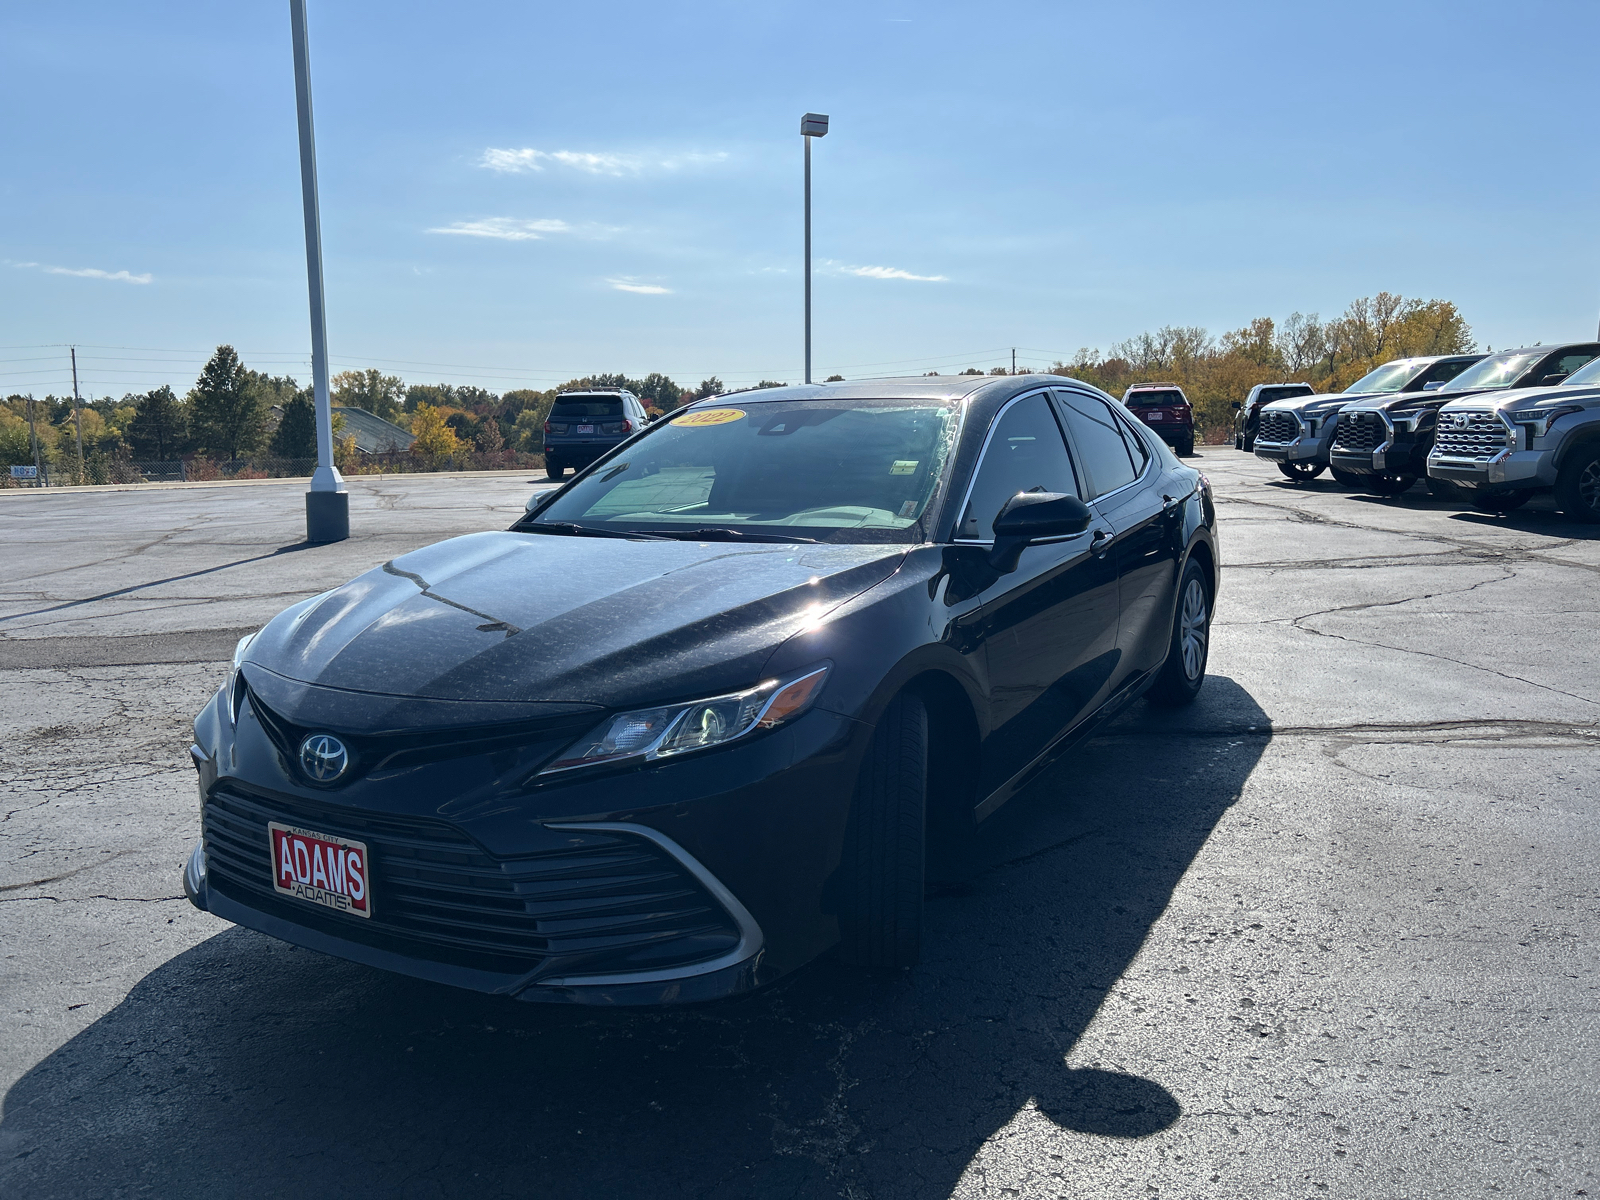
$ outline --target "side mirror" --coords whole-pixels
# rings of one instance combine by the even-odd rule
[[[1241,402],[1235,401],[1231,403],[1231,408],[1236,411],[1241,410],[1243,406]]]
[[[1434,381],[1423,384],[1423,392],[1429,392],[1437,390],[1441,388],[1445,385],[1445,381]]]
[[[1540,381],[1540,386],[1552,386],[1560,383],[1567,379],[1569,373],[1563,372],[1558,372],[1545,375]]]
[[[1030,491],[1013,496],[1001,510],[994,523],[995,542],[989,556],[990,565],[1002,575],[1016,569],[1023,549],[1036,541],[1079,534],[1088,528],[1092,520],[1090,508],[1074,495]]]

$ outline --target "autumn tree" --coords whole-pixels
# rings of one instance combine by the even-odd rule
[[[412,418],[411,432],[416,439],[412,447],[413,452],[434,460],[449,457],[459,452],[461,445],[454,429],[447,425],[438,408],[424,403],[418,405]]]
[[[395,421],[407,399],[408,391],[403,380],[397,376],[383,374],[374,367],[359,371],[349,370],[336,374],[331,381],[333,404],[362,409],[389,421]]]

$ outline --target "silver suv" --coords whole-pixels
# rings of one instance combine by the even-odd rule
[[[1255,438],[1255,455],[1277,464],[1281,473],[1294,482],[1305,482],[1317,477],[1328,467],[1337,417],[1346,404],[1376,396],[1434,390],[1482,355],[1456,355],[1397,359],[1377,367],[1339,393],[1327,393],[1276,400],[1262,407]]]
[[[1450,401],[1440,410],[1434,444],[1427,458],[1428,477],[1448,481],[1466,490],[1474,507],[1484,511],[1507,511],[1521,506],[1537,492],[1553,490],[1558,507],[1573,519],[1600,524],[1600,361],[1599,357],[1569,376],[1561,386],[1519,390],[1505,395],[1481,394]]]

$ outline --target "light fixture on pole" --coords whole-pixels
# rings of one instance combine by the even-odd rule
[[[812,383],[811,249],[811,139],[826,136],[830,119],[826,115],[807,113],[802,118],[800,130],[804,144],[804,280],[805,302],[804,327],[804,383]]]
[[[318,462],[306,498],[307,542],[331,542],[349,537],[348,493],[334,462],[328,375],[319,207],[314,141],[305,0],[290,0],[295,73],[312,342],[312,366]]]

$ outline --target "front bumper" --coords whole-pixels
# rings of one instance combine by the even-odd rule
[[[758,988],[825,951],[839,936],[828,883],[838,866],[856,766],[870,730],[854,721],[819,708],[764,736],[675,762],[533,786],[471,788],[477,763],[461,759],[327,791],[306,788],[287,772],[246,705],[236,731],[216,701],[196,724],[201,742],[220,741],[192,751],[200,774],[204,837],[183,870],[185,892],[196,906],[227,920],[311,949],[411,976],[530,1001],[607,1005],[651,1005],[711,1000]],[[362,920],[274,892],[266,820],[271,818],[367,842],[372,863],[373,916]],[[693,914],[699,927],[676,923],[679,911]]]
[[[1546,451],[1516,451],[1505,449],[1485,457],[1466,458],[1429,454],[1426,467],[1428,475],[1471,488],[1516,490],[1554,487],[1556,475],[1553,454]]]
[[[1315,465],[1327,465],[1331,436],[1303,434],[1287,442],[1267,442],[1257,436],[1254,446],[1256,456],[1272,462],[1297,462]]]

